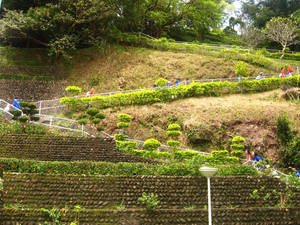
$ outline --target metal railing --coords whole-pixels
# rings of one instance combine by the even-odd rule
[[[2,113],[2,116],[6,119],[10,120],[15,116],[9,111],[14,110],[21,111],[22,114],[22,111],[5,101],[1,99],[0,100],[0,109]]]
[[[36,102],[38,110],[39,110],[39,114],[54,114],[58,113],[67,108],[67,106],[60,103],[60,99],[54,99],[50,100],[43,100]],[[109,96],[118,94],[123,93],[123,94],[141,91],[152,90],[156,90],[168,88],[173,88],[178,86],[174,85],[173,85],[169,87],[145,88],[139,89],[135,89],[120,91],[111,92],[97,93],[93,94],[93,96]],[[215,78],[211,79],[195,80],[193,82],[201,83],[218,82],[222,82],[226,81],[231,82],[239,82],[241,78],[236,77],[234,78]],[[84,95],[80,95],[78,96],[74,96],[74,98],[80,98],[87,97]],[[257,78],[255,77],[249,77],[246,79],[250,80],[254,80]],[[265,76],[265,78],[267,78],[278,77],[274,75],[272,76]],[[180,85],[184,85],[187,83],[184,81],[180,83]]]
[[[37,114],[36,116],[40,118],[38,122],[34,122],[32,121],[31,123],[37,124],[45,126],[52,128],[62,129],[63,130],[75,132],[80,132],[83,134],[94,137],[94,133],[98,132],[96,128],[92,126],[86,125],[81,125],[75,120],[52,116],[51,115]],[[3,115],[8,115],[4,118],[11,120],[13,116],[12,114],[8,112],[9,110],[13,109],[21,111],[5,101],[1,99],[0,100],[0,111],[2,111]],[[128,141],[132,141],[136,142],[139,149],[142,149],[144,142],[144,141],[132,139],[127,139]],[[209,153],[201,152],[189,149],[182,148],[178,148],[181,150],[186,151],[196,152],[200,153],[204,155],[210,155]],[[160,150],[163,151],[169,151],[170,147],[165,145],[161,145]],[[103,131],[102,130],[101,134],[106,137],[113,138],[115,137]]]

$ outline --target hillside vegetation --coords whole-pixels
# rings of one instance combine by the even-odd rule
[[[196,53],[152,50],[151,49],[132,47],[118,46],[116,45],[105,48],[105,50],[90,49],[84,49],[78,50],[74,53],[73,58],[70,62],[59,60],[54,61],[49,58],[46,51],[41,49],[0,48],[1,60],[1,73],[14,75],[19,74],[23,74],[32,76],[36,75],[49,76],[59,80],[67,80],[71,83],[82,87],[88,89],[93,86],[97,92],[113,91],[120,90],[151,87],[157,79],[162,77],[167,79],[174,83],[177,78],[184,80],[188,78],[192,80],[214,78],[225,78],[236,77],[234,72],[236,60],[228,60],[228,58],[217,57]],[[267,75],[273,75],[279,73],[274,69],[263,68],[256,65],[247,64],[251,76],[256,76],[259,72],[263,72]]]
[[[283,92],[279,90],[257,94],[234,95],[219,97],[191,98],[168,103],[157,103],[152,105],[140,106],[119,107],[103,110],[106,116],[103,122],[106,128],[106,132],[112,134],[117,132],[117,115],[121,113],[127,113],[133,116],[132,126],[128,129],[131,138],[142,140],[150,138],[156,138],[165,144],[167,137],[165,134],[168,124],[175,122],[179,123],[183,128],[183,134],[180,140],[184,145],[190,148],[196,148],[203,151],[209,151],[217,148],[222,149],[228,149],[229,145],[229,139],[237,135],[241,135],[247,139],[249,146],[261,153],[266,157],[276,159],[276,153],[278,146],[276,132],[276,120],[279,114],[284,112],[288,113],[289,120],[294,121],[292,125],[295,133],[299,133],[300,121],[300,109],[299,104],[287,102],[279,97]],[[72,116],[76,119],[76,113]]]

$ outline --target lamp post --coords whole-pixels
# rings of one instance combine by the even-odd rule
[[[210,183],[210,178],[214,176],[217,173],[218,169],[219,168],[212,168],[204,166],[199,169],[200,173],[207,178],[208,194],[208,215],[209,225],[212,225],[212,219],[211,204],[211,200]]]

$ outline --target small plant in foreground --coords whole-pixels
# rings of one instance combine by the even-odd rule
[[[143,191],[142,197],[138,198],[139,201],[145,204],[147,210],[154,209],[157,207],[160,202],[158,199],[158,196],[156,194],[152,193],[149,195],[148,195],[144,192]]]
[[[52,208],[51,210],[43,208],[41,209],[43,213],[44,211],[51,219],[53,223],[44,222],[46,223],[44,224],[51,224],[55,223],[53,224],[58,225],[60,224],[60,219],[62,214],[60,210],[56,208]]]

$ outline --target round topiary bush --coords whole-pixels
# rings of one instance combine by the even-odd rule
[[[99,126],[98,128],[97,126],[97,131],[102,132],[100,131],[104,131],[104,127],[103,126]]]
[[[24,123],[28,121],[30,119],[25,115],[21,116],[17,119],[21,122]]]
[[[101,112],[100,112],[96,114],[95,117],[100,119],[104,119],[105,118],[105,114]]]
[[[245,141],[245,139],[241,136],[236,136],[232,139],[232,143],[244,143]]]
[[[173,140],[169,140],[168,142],[167,140],[167,145],[173,148],[175,148],[179,147],[181,143],[178,141]]]
[[[93,107],[89,108],[86,112],[88,115],[92,116],[94,116],[99,113],[99,110],[97,108]]]
[[[80,125],[86,125],[88,121],[86,118],[81,118],[83,119],[79,119],[78,122]]]
[[[175,138],[181,135],[181,132],[177,130],[170,130],[172,131],[167,131],[167,136]]]
[[[160,78],[154,83],[159,87],[163,87],[167,85],[168,81],[166,79]]]
[[[127,123],[132,121],[132,117],[130,115],[123,113],[125,114],[119,114],[118,116],[118,120],[122,122],[127,122]]]
[[[38,121],[40,118],[41,117],[35,116],[31,116],[30,119],[32,121]]]
[[[120,141],[122,141],[128,138],[128,136],[122,133],[120,134],[115,134],[115,140]]]
[[[143,145],[143,146],[145,149],[153,151],[158,149],[161,145],[161,143],[157,140],[152,138],[147,140],[146,140]]]
[[[127,128],[131,125],[128,123],[123,122],[119,122],[118,124],[117,122],[117,127],[122,129]]]
[[[81,93],[82,89],[80,87],[74,86],[68,86],[65,90],[70,93],[74,94],[78,94]]]
[[[175,123],[171,124],[170,124],[167,129],[169,131],[174,131],[178,130],[178,132],[181,128],[179,124]]]
[[[97,124],[99,124],[101,120],[98,118],[94,118],[92,121],[92,123]]]

